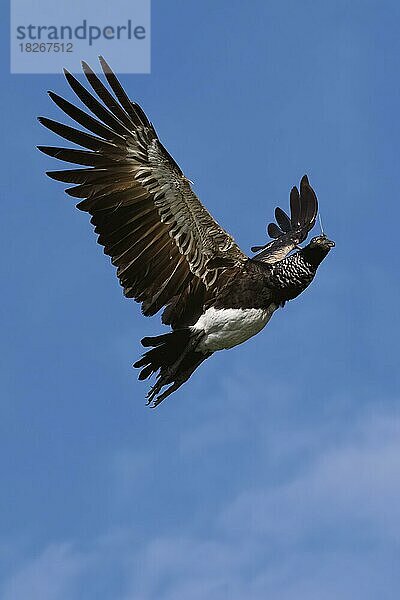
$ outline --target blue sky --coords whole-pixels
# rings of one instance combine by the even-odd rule
[[[275,315],[266,330],[241,347],[217,355],[202,365],[189,382],[155,412],[144,407],[145,386],[130,365],[140,354],[139,338],[162,331],[158,317],[144,320],[137,305],[123,298],[111,266],[96,243],[86,218],[63,193],[63,185],[46,179],[42,172],[57,166],[34,149],[36,144],[54,144],[54,137],[36,123],[36,115],[57,116],[45,92],[48,88],[68,96],[66,84],[59,75],[9,75],[8,33],[2,35],[2,234],[2,330],[1,393],[0,596],[6,600],[226,600],[278,598],[282,600],[397,599],[400,593],[400,429],[398,352],[399,320],[398,235],[399,211],[398,186],[400,71],[399,6],[398,2],[253,1],[250,7],[237,0],[192,2],[152,2],[152,74],[120,76],[131,97],[140,102],[155,125],[160,136],[214,216],[233,234],[244,251],[265,240],[265,227],[276,205],[287,206],[289,190],[307,172],[318,195],[326,231],[337,243],[309,290]],[[9,23],[2,4],[2,23]]]

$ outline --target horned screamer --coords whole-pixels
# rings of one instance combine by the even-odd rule
[[[213,218],[197,197],[178,165],[160,142],[154,128],[138,104],[131,102],[118,80],[104,59],[99,58],[108,86],[83,62],[83,72],[92,91],[88,91],[73,75],[65,71],[66,78],[73,91],[92,115],[54,93],[48,93],[57,106],[87,131],[83,131],[43,117],[38,120],[53,132],[85,149],[39,146],[40,150],[49,156],[85,167],[47,172],[51,178],[74,185],[66,190],[69,195],[80,199],[77,208],[90,214],[99,242],[110,257],[126,296],[142,304],[144,316],[154,315],[163,307],[162,322],[172,328],[172,332],[142,339],[142,345],[149,349],[133,366],[140,368],[139,380],[157,373],[157,380],[147,395],[148,403],[155,407],[185,382],[202,362],[217,351],[231,348],[242,343],[262,330],[277,309],[296,297],[310,285],[320,264],[335,244],[323,234],[314,237],[303,249],[299,246],[314,226],[318,209],[317,199],[306,175],[302,178],[299,190],[294,186],[290,193],[290,218],[280,207],[275,210],[276,223],[269,223],[268,232],[273,241],[251,250],[258,253],[252,258],[243,253],[234,240]]]

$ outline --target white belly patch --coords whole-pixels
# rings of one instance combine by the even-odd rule
[[[242,343],[262,330],[269,320],[276,309],[278,305],[272,305],[267,309],[219,309],[209,308],[198,320],[192,329],[196,331],[202,330],[205,334],[198,347],[203,352],[212,352],[233,347]]]

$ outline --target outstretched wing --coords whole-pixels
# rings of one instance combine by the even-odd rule
[[[279,206],[275,210],[276,223],[273,222],[268,225],[267,230],[270,237],[275,239],[263,246],[252,247],[252,252],[262,251],[253,258],[256,260],[261,260],[268,263],[274,263],[286,257],[289,252],[306,239],[309,232],[314,226],[318,210],[318,205],[317,198],[313,189],[310,185],[307,176],[304,175],[300,183],[300,194],[297,187],[293,187],[290,194],[290,217]]]
[[[126,296],[142,303],[142,310],[145,315],[152,315],[170,303],[164,322],[178,325],[181,313],[189,320],[188,309],[195,298],[200,299],[215,283],[218,269],[245,262],[247,258],[230,235],[219,226],[199,200],[179,167],[160,142],[154,128],[138,105],[130,101],[118,80],[103,58],[99,59],[111,92],[86,63],[82,63],[84,74],[97,97],[90,92],[71,74],[65,71],[66,79],[74,92],[94,117],[53,92],[49,92],[51,99],[69,116],[90,133],[42,117],[38,120],[50,130],[85,149],[38,146],[41,151],[53,157],[85,168],[52,171],[47,173],[51,178],[76,185],[65,190],[70,195],[81,200],[76,207],[89,213],[100,243],[117,268],[117,274]]]

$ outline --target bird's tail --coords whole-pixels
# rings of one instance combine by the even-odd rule
[[[188,328],[173,331],[169,333],[153,337],[146,337],[141,340],[142,346],[147,347],[153,346],[133,366],[141,369],[138,380],[143,380],[149,377],[154,373],[159,371],[155,385],[151,388],[147,395],[147,403],[155,407],[159,404],[168,396],[186,382],[194,371],[204,360],[212,354],[195,351],[202,333],[192,331]],[[161,388],[169,384],[173,384],[160,395]]]

